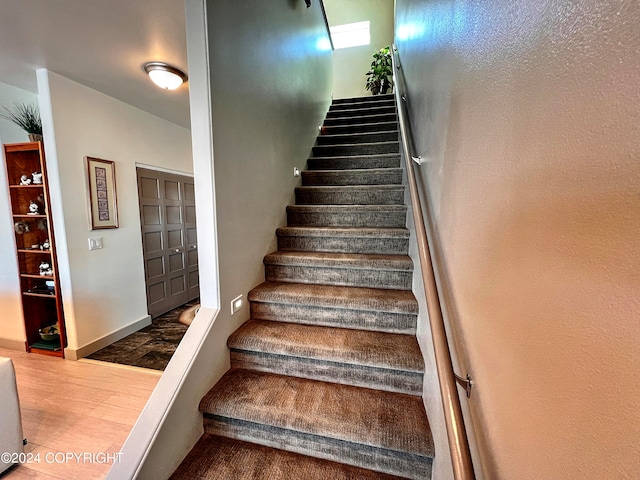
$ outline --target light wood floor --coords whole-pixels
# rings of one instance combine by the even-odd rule
[[[82,462],[56,462],[61,456],[54,456],[57,452],[90,453],[115,453],[119,451],[160,377],[160,372],[97,362],[63,360],[58,358],[0,349],[0,356],[12,358],[15,367],[21,410],[23,432],[28,441],[25,452],[40,453],[40,462],[21,465],[2,476],[2,480],[39,479],[50,479],[79,480],[104,478],[109,469],[109,464]],[[46,463],[45,458],[53,460]]]

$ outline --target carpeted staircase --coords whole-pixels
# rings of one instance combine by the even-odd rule
[[[266,281],[250,292],[251,318],[228,338],[232,367],[201,401],[200,408],[204,416],[205,434],[173,475],[173,479],[309,479],[430,478],[434,448],[421,396],[424,365],[415,336],[418,305],[411,291],[413,264],[407,255],[408,239],[396,116],[393,95],[334,100],[302,177],[302,186],[296,189],[296,205],[287,207],[287,226],[277,229],[278,251],[264,257]]]

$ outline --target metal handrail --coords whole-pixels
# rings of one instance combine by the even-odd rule
[[[455,480],[473,480],[475,476],[456,383],[456,377],[453,368],[432,261],[414,170],[413,162],[406,161],[406,168],[418,245],[418,249],[434,349],[435,357],[444,412],[445,422],[454,475]],[[402,142],[406,157],[411,157],[419,166],[422,162],[422,157],[414,155],[415,150],[405,107],[406,96],[400,94],[400,84],[397,72],[400,68],[396,46],[393,45],[392,59],[393,63],[393,77],[395,88],[395,96]],[[468,378],[467,395],[471,384]]]
[[[335,50],[332,37],[331,34],[330,27],[323,0],[319,0],[320,7],[324,18],[324,21],[327,32],[331,46],[331,51]]]

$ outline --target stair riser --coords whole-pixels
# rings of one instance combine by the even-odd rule
[[[431,477],[432,459],[425,456],[413,455],[386,449],[329,438],[288,429],[207,414],[204,414],[204,427],[205,433],[223,436],[311,456],[339,462],[416,480],[423,480]]]
[[[363,157],[355,157],[351,158],[347,157],[308,158],[308,168],[311,170],[337,170],[366,169],[389,168],[400,168],[400,155],[394,155]]]
[[[378,107],[395,107],[395,102],[393,98],[388,99],[380,100],[376,102],[342,103],[333,103],[330,107],[330,111],[354,110],[356,109]]]
[[[406,224],[406,212],[389,211],[369,212],[360,212],[356,211],[346,212],[312,212],[288,211],[287,216],[288,226],[309,226],[326,227],[324,226],[367,227],[373,228],[384,227],[404,227]]]
[[[382,132],[398,130],[398,123],[394,121],[389,122],[384,122],[364,124],[341,125],[329,126],[331,127],[324,126],[321,132],[322,135],[351,134],[373,132]]]
[[[337,99],[333,99],[332,105],[345,104],[354,103],[352,104],[369,103],[373,103],[382,102],[395,99],[393,94],[386,94],[384,95],[372,95],[359,97],[343,98]]]
[[[370,268],[353,269],[345,268],[290,265],[275,265],[265,265],[265,275],[267,281],[341,286],[372,287],[384,289],[390,289],[411,290],[412,282],[412,272],[403,270],[381,270]]]
[[[313,157],[329,157],[350,156],[367,155],[390,154],[398,154],[400,150],[398,141],[394,141],[392,142],[387,142],[364,144],[330,145],[317,146],[313,147]]]
[[[395,106],[379,106],[375,105],[368,108],[364,108],[340,110],[331,110],[327,112],[326,118],[354,118],[375,115],[396,114]],[[356,123],[352,119],[350,123]]]
[[[320,307],[295,303],[272,303],[250,302],[251,318],[259,320],[269,320],[310,325],[327,326],[360,330],[378,331],[392,333],[415,335],[417,322],[417,315],[412,314],[357,310],[342,308],[334,308]]]
[[[397,116],[395,111],[391,113],[373,114],[353,118],[349,117],[326,117],[323,123],[323,126],[329,126],[346,125],[375,123],[392,122],[397,122]]]
[[[302,186],[344,186],[367,185],[402,185],[402,169],[387,169],[382,171],[368,172],[369,171],[355,172],[351,171],[343,172],[316,172],[308,171],[302,172]]]
[[[393,254],[406,255],[408,251],[409,239],[407,238],[333,237],[293,236],[284,236],[278,236],[278,250],[285,251],[331,252],[342,253],[385,254]]]
[[[398,141],[398,131],[392,131],[351,134],[337,135],[321,135],[317,137],[316,142],[317,145],[328,145],[347,144],[370,143],[377,142]]]
[[[341,363],[331,362],[315,359],[296,357],[262,352],[238,350],[231,348],[231,367],[272,373],[328,382],[351,385],[417,396],[422,395],[422,388],[423,374],[419,372],[412,372]]]
[[[404,204],[404,188],[400,187],[377,189],[375,186],[371,188],[337,191],[325,190],[320,187],[311,189],[299,188],[295,191],[296,204],[301,205],[400,205]]]

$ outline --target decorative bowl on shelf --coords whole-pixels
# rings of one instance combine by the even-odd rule
[[[46,341],[53,341],[58,340],[59,336],[59,331],[57,325],[53,325],[42,328],[38,331],[42,339]]]

